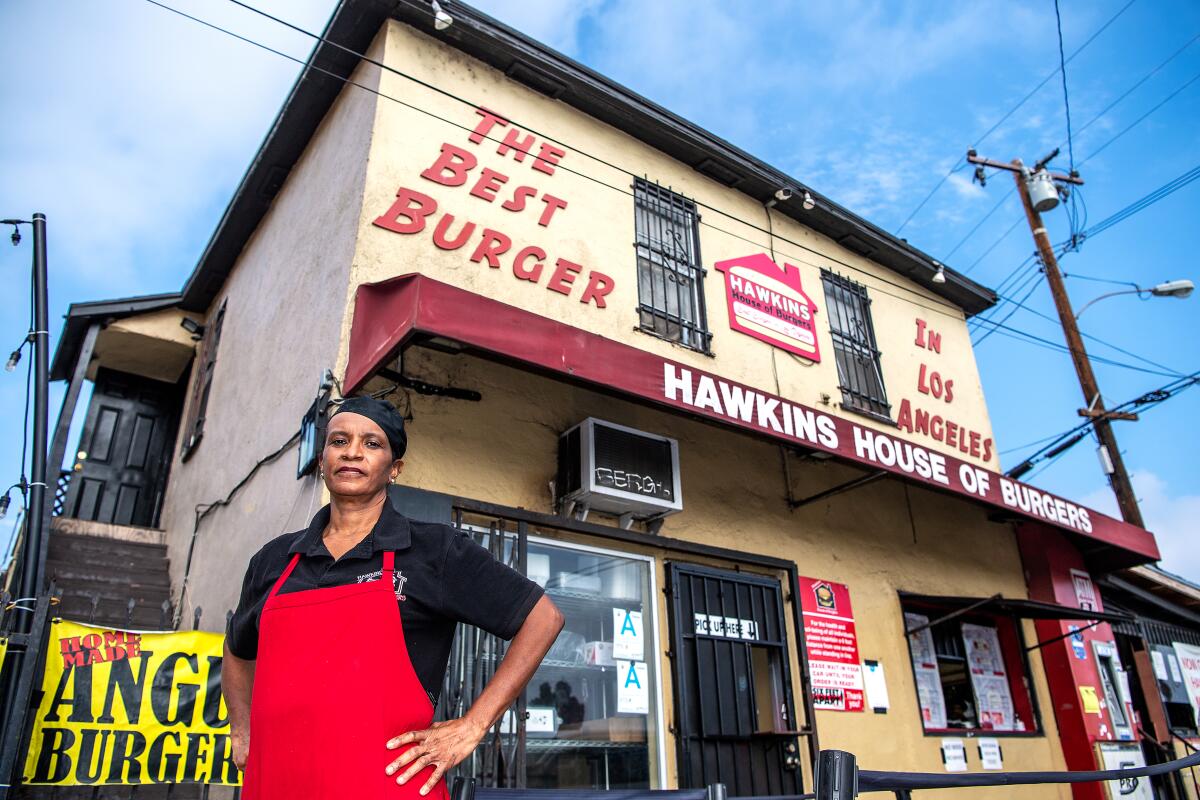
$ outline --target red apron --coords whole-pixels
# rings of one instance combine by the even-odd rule
[[[278,595],[300,557],[295,555],[268,595],[260,620],[259,649],[252,692],[250,749],[243,783],[245,800],[334,800],[338,798],[415,800],[433,768],[431,764],[401,786],[384,769],[406,749],[387,750],[386,741],[405,732],[429,728],[434,710],[409,658],[393,582],[394,552],[384,552],[381,580]],[[444,779],[425,798],[445,800],[448,796]]]

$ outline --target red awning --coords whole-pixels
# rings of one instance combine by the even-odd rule
[[[998,509],[1015,518],[1032,520],[1071,532],[1085,551],[1111,548],[1103,560],[1107,566],[1129,566],[1156,561],[1160,557],[1154,536],[1145,530],[925,446],[781,397],[417,274],[412,274],[358,287],[351,333],[349,360],[344,385],[348,393],[358,389],[376,369],[390,360],[404,343],[416,335],[437,336],[460,343],[470,349],[593,386],[811,450],[822,451],[872,470],[882,470],[909,481]],[[739,408],[722,406],[722,398],[741,397]]]

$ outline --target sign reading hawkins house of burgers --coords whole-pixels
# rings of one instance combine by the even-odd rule
[[[819,343],[816,335],[815,318],[817,307],[802,289],[799,268],[786,262],[782,269],[767,255],[759,253],[715,263],[715,268],[724,274],[730,328],[813,361],[820,361]]]

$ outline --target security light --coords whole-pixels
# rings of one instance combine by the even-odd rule
[[[936,265],[937,269],[935,273],[931,279],[933,283],[942,284],[946,283],[946,278],[943,265],[936,261],[931,262]]]
[[[434,25],[436,30],[445,30],[453,24],[454,20],[450,15],[443,10],[437,0],[431,0],[431,5],[434,16]]]

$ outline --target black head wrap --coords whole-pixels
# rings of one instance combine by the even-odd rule
[[[345,399],[333,412],[330,418],[340,413],[347,412],[358,414],[372,420],[382,429],[390,445],[393,460],[402,458],[406,450],[407,442],[403,417],[396,408],[386,401],[364,396],[356,396]]]

